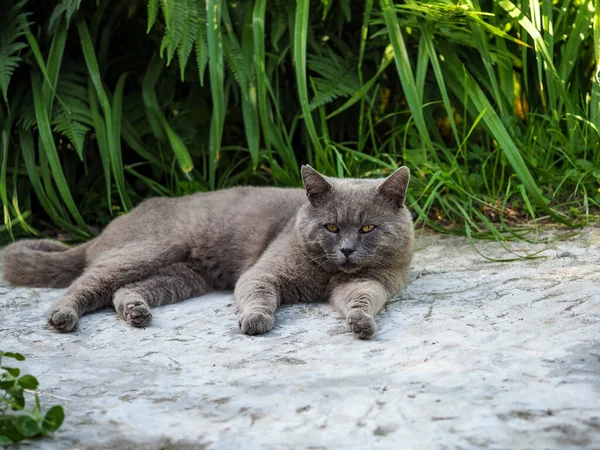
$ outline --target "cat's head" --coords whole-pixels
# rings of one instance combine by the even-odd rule
[[[300,210],[296,226],[314,261],[325,269],[342,271],[351,273],[363,269],[393,269],[400,261],[405,262],[409,260],[412,252],[413,228],[411,216],[405,205],[406,193],[410,177],[409,168],[401,167],[385,179],[337,179],[324,176],[306,164],[301,170],[302,177],[309,203]]]

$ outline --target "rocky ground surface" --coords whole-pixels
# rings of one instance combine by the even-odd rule
[[[43,405],[62,403],[67,411],[64,426],[53,436],[21,446],[34,449],[261,449],[418,449],[561,449],[600,448],[600,229],[588,229],[572,238],[538,245],[512,244],[512,249],[521,254],[541,250],[544,258],[501,263],[484,260],[464,238],[425,235],[419,238],[409,285],[378,317],[379,335],[374,341],[354,340],[340,316],[326,304],[287,306],[278,311],[276,329],[264,336],[252,337],[239,334],[230,293],[214,294],[154,310],[154,321],[147,329],[135,329],[118,320],[111,309],[84,316],[76,333],[60,335],[45,326],[45,311],[61,290],[14,288],[0,284],[0,350],[22,352],[27,358],[21,367],[40,379]],[[476,248],[488,256],[508,257],[498,244],[478,241]]]

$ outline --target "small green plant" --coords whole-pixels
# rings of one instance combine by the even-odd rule
[[[0,446],[9,445],[27,439],[46,435],[51,432],[55,431],[62,425],[64,418],[64,411],[61,405],[52,406],[43,416],[38,395],[35,391],[39,385],[38,381],[34,376],[27,374],[21,375],[20,368],[3,366],[3,359],[10,358],[20,361],[26,360],[24,356],[18,353],[0,351]],[[34,406],[30,409],[25,408],[25,392],[33,393],[35,400]]]

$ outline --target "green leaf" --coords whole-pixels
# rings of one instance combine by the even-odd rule
[[[43,420],[42,425],[44,431],[49,432],[53,432],[59,429],[62,424],[63,424],[65,416],[62,406],[56,405],[49,409],[46,414]]]
[[[19,430],[16,423],[17,417],[12,415],[0,415],[0,438],[8,439],[13,442],[17,442],[24,439],[24,437]]]
[[[172,129],[168,122],[165,121],[163,125],[170,145],[174,152],[181,168],[184,174],[189,174],[193,169],[193,162],[185,144],[178,134]]]
[[[22,354],[18,353],[10,352],[0,352],[0,356],[2,357],[6,357],[15,359],[18,361],[23,361],[26,359],[25,358]]]
[[[10,392],[11,398],[11,409],[15,411],[24,409],[25,404],[25,400],[21,389],[16,390],[14,390],[18,388],[12,388],[14,389]]]
[[[2,370],[3,369],[15,378],[19,376],[20,372],[20,369],[18,368],[14,368],[2,366]]]
[[[33,376],[27,374],[20,377],[18,380],[19,385],[26,389],[30,389],[33,390],[37,389],[38,385],[39,384],[37,379]]]
[[[16,381],[12,375],[10,376],[11,380],[10,381],[0,381],[0,389],[4,390],[8,390],[14,387],[16,383]],[[2,378],[0,378],[0,380],[2,380]]]
[[[35,436],[39,434],[41,430],[37,422],[31,417],[26,415],[22,415],[17,417],[15,423],[16,427],[21,434],[26,438],[30,438]]]

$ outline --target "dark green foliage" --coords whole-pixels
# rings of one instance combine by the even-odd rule
[[[19,368],[5,366],[6,360],[10,358],[20,361],[25,360],[24,356],[18,353],[0,351],[0,445],[9,445],[23,440],[46,435],[59,429],[64,420],[64,412],[62,407],[58,405],[52,407],[43,415],[41,409],[38,394],[33,392],[35,404],[30,408],[26,409],[25,390],[34,391],[38,388],[38,380],[33,376],[28,374],[22,375]]]
[[[405,164],[413,171],[408,199],[420,222],[437,230],[501,240],[528,232],[544,219],[576,226],[598,220],[600,203],[600,54],[600,6],[591,0],[547,2],[538,0],[468,1],[318,1],[128,0],[59,0],[40,2],[8,0],[0,24],[0,110],[1,156],[0,187],[6,231],[34,234],[59,228],[85,239],[93,234],[88,225],[103,225],[150,195],[176,195],[246,183],[299,187],[299,164],[308,163],[325,174],[340,176],[382,176]]]

